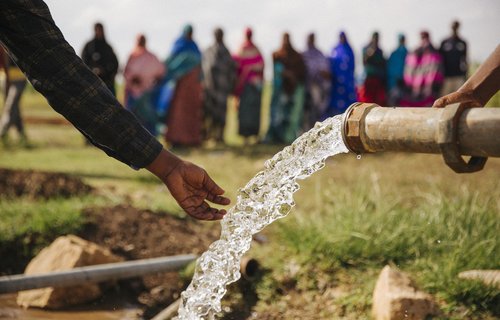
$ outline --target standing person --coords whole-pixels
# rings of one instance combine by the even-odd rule
[[[305,82],[306,70],[302,56],[293,47],[291,43],[289,33],[283,35],[282,45],[280,49],[273,53],[274,72],[273,85],[273,91],[271,101],[271,119],[270,126],[267,133],[266,142],[271,143],[283,143],[288,144],[294,141],[300,133],[302,120],[305,96],[305,90],[304,86]]]
[[[172,93],[171,99],[164,101],[160,97],[160,104],[168,104],[160,106],[161,111],[166,113],[166,122],[167,128],[166,137],[166,141],[170,143],[175,147],[184,146],[195,146],[201,144],[202,116],[202,104],[201,63],[201,53],[197,45],[193,39],[193,27],[187,24],[183,29],[181,36],[175,42],[171,52],[165,63],[167,73],[164,79],[164,89],[170,90]],[[161,96],[165,96],[162,92]]]
[[[237,78],[235,92],[237,99],[238,111],[239,135],[243,136],[245,140],[245,144],[248,144],[251,137],[258,137],[260,127],[261,105],[261,101],[264,77],[264,60],[259,50],[252,41],[253,31],[248,27],[245,31],[245,41],[233,58],[236,62],[237,66]]]
[[[364,102],[372,102],[381,105],[385,105],[386,101],[385,91],[386,85],[386,61],[384,57],[382,49],[379,46],[379,32],[374,32],[369,44],[363,48],[363,60],[365,75],[364,83],[360,90],[359,101]]]
[[[442,41],[439,51],[443,59],[444,73],[444,83],[441,95],[446,95],[459,89],[465,81],[468,69],[467,56],[467,43],[459,36],[458,31],[461,24],[457,21],[453,21],[451,28],[452,30],[452,35],[448,38]]]
[[[315,45],[315,33],[309,33],[307,40],[307,50],[302,54],[305,62],[307,72],[306,77],[306,100],[304,116],[304,130],[308,130],[313,127],[316,122],[320,120],[321,115],[325,112],[329,102],[329,96],[331,83],[330,66],[329,60],[324,55]]]
[[[354,76],[355,62],[353,50],[349,44],[346,34],[342,31],[339,35],[339,43],[332,50],[329,58],[331,71],[332,81],[329,106],[322,118],[323,119],[339,114],[343,113],[352,103],[356,102],[355,80]]]
[[[401,106],[416,107],[428,107],[432,106],[433,102],[438,98],[441,91],[443,81],[442,64],[442,60],[441,56],[431,43],[430,36],[427,31],[420,32],[421,40],[421,44],[415,51],[407,55],[405,65],[404,78],[405,84],[408,88],[407,95],[401,101]]]
[[[2,46],[0,44],[0,88],[4,103],[7,95],[8,88],[7,71],[8,56],[6,52]]]
[[[186,213],[197,219],[206,220],[220,220],[226,212],[224,209],[211,208],[207,201],[221,205],[229,204],[229,199],[223,196],[224,191],[211,179],[205,170],[187,161],[182,160],[167,150],[146,130],[140,125],[132,114],[123,108],[101,80],[78,58],[74,50],[67,42],[53,20],[46,4],[40,0],[2,0],[0,4],[0,43],[8,49],[15,62],[31,82],[35,89],[41,93],[55,110],[60,113],[79,130],[96,146],[111,156],[135,169],[145,168],[160,179],[168,188],[172,196]]]
[[[11,58],[7,57],[5,50],[0,45],[0,51],[2,51],[3,68],[5,72],[6,88],[5,102],[2,115],[0,119],[0,137],[4,145],[8,145],[8,130],[13,126],[17,129],[20,139],[21,145],[28,146],[27,137],[24,128],[20,107],[20,100],[27,83],[25,76]]]
[[[222,29],[218,28],[214,31],[215,43],[203,52],[202,65],[204,80],[204,125],[205,139],[213,139],[218,143],[224,143],[223,137],[226,120],[227,102],[229,95],[234,89],[236,78],[236,64],[224,43],[224,34]]]
[[[142,34],[138,34],[136,44],[128,59],[123,73],[125,81],[125,105],[126,109],[134,113],[143,125],[151,134],[156,135],[156,131],[157,119],[155,111],[150,102],[150,91],[154,86],[158,82],[163,78],[165,71],[164,64],[152,53],[146,48],[146,37]]]
[[[103,24],[98,22],[94,26],[94,38],[85,44],[82,54],[82,59],[87,66],[103,81],[111,92],[116,96],[115,85],[115,79],[118,69],[118,60],[112,48],[106,41]]]
[[[387,67],[387,81],[388,103],[391,107],[392,106],[398,105],[404,91],[404,81],[403,79],[404,75],[405,61],[408,51],[405,44],[405,34],[398,34],[398,46],[391,54],[388,60]]]

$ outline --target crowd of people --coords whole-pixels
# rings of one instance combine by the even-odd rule
[[[264,58],[253,40],[253,31],[249,27],[244,31],[243,44],[232,54],[224,42],[224,32],[221,28],[214,29],[214,43],[202,52],[194,40],[192,26],[186,24],[164,63],[148,49],[146,35],[138,34],[136,43],[127,60],[123,73],[125,81],[124,106],[136,116],[144,127],[153,135],[164,134],[167,142],[173,146],[196,146],[207,140],[223,143],[228,97],[234,97],[238,108],[238,132],[247,144],[256,142],[288,144],[319,121],[344,112],[353,102],[372,102],[384,106],[430,107],[437,98],[455,91],[465,82],[467,70],[467,44],[459,35],[459,21],[453,21],[451,37],[443,40],[439,48],[433,46],[429,32],[421,31],[419,47],[411,51],[406,48],[405,35],[398,34],[398,47],[387,57],[379,45],[379,33],[374,31],[369,42],[362,50],[363,80],[357,84],[355,77],[355,54],[344,31],[339,34],[338,42],[328,55],[316,47],[314,33],[308,34],[306,51],[298,52],[293,46],[290,34],[285,33],[280,48],[272,54],[273,71],[269,126],[264,137],[259,137],[261,126],[261,105],[264,82]],[[94,27],[94,38],[85,45],[80,58],[106,85],[115,96],[115,78],[119,69],[118,59],[106,39],[103,25],[97,22]],[[11,88],[7,94],[7,106],[0,121],[0,134],[4,137],[9,126],[15,125],[25,138],[18,106],[19,98],[26,81],[12,76]]]

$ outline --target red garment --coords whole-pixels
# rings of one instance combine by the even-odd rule
[[[386,100],[385,85],[383,81],[379,78],[375,77],[367,77],[363,85],[359,91],[359,102],[374,103],[384,106],[386,105]]]
[[[196,67],[180,79],[178,81],[176,85],[175,91],[168,114],[166,125],[167,123],[166,141],[175,145],[194,146],[201,144],[202,116],[202,86],[200,80],[201,67]]]

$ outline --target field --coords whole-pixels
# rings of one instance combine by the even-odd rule
[[[484,171],[469,175],[457,175],[445,166],[439,155],[380,154],[364,155],[358,160],[352,153],[331,158],[325,168],[300,184],[301,188],[296,195],[296,205],[287,217],[271,225],[262,232],[263,242],[254,244],[248,255],[259,260],[262,270],[255,282],[233,285],[224,303],[228,319],[369,319],[372,293],[377,276],[384,265],[389,264],[408,272],[421,288],[433,294],[439,303],[442,313],[439,319],[495,319],[500,316],[500,289],[456,278],[459,272],[471,269],[500,269],[500,159],[489,159]],[[80,232],[87,222],[84,210],[124,205],[179,217],[185,217],[162,184],[146,171],[135,171],[112,159],[93,147],[85,146],[83,137],[48,106],[38,94],[29,89],[21,100],[30,142],[29,148],[19,147],[13,134],[8,146],[0,146],[0,168],[25,169],[65,173],[82,179],[95,190],[90,194],[65,198],[0,198],[0,253],[17,252],[16,258],[2,261],[0,273],[21,272],[24,265],[38,250],[59,235]],[[272,156],[281,147],[258,145],[244,148],[236,133],[235,110],[230,107],[226,137],[229,147],[205,148],[179,151],[181,156],[204,167],[225,190],[234,203],[238,188],[242,186],[262,168],[264,161]],[[208,230],[218,223],[206,223],[200,230]]]

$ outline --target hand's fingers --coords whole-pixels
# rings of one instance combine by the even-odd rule
[[[458,91],[447,95],[438,99],[434,102],[433,107],[438,108],[442,108],[448,105],[456,103],[469,103],[470,108],[471,107],[481,107],[480,102],[479,104],[473,95],[474,94],[470,91]]]
[[[213,181],[207,173],[206,172],[203,181],[203,188],[211,194],[216,195],[222,195],[225,191]]]
[[[210,193],[208,193],[207,198],[207,200],[212,201],[210,202],[222,205],[226,205],[230,204],[230,199],[226,197],[217,195],[214,195]]]
[[[197,219],[202,220],[218,220],[222,218],[226,213],[226,211],[224,210],[220,210],[213,208],[212,208],[205,202],[203,202],[200,206],[196,207],[193,207],[185,208],[185,210],[188,214]]]

